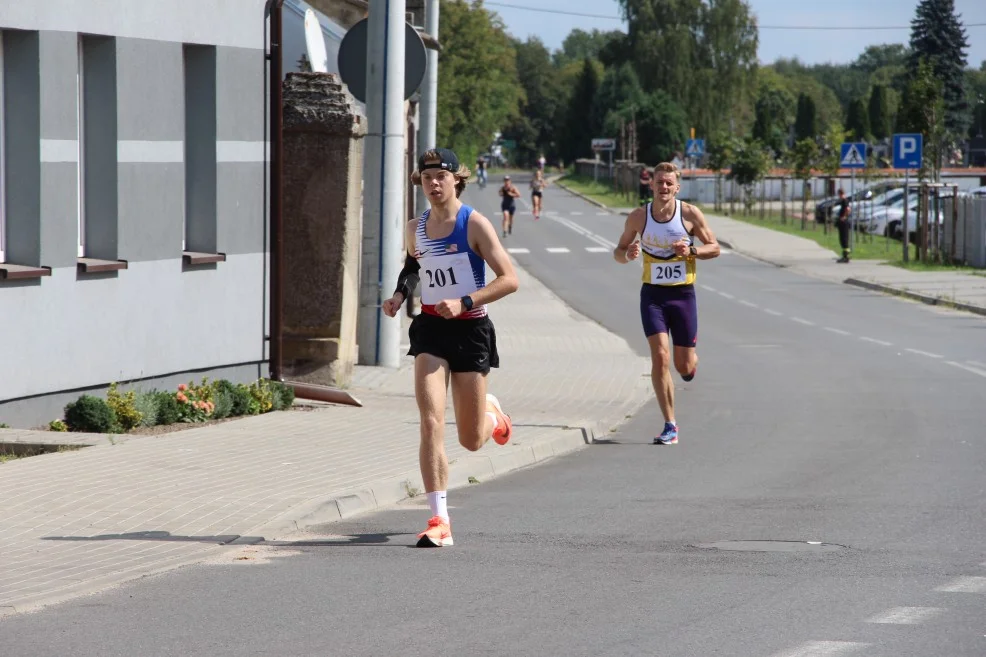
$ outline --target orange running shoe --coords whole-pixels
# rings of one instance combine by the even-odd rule
[[[493,432],[492,437],[497,444],[504,445],[509,441],[512,435],[512,425],[510,417],[504,414],[497,398],[494,395],[487,393],[487,412],[491,412],[495,414],[498,419],[497,425]]]
[[[453,546],[453,541],[449,522],[440,516],[434,516],[428,522],[428,527],[425,531],[418,534],[418,538],[417,547],[442,547]]]

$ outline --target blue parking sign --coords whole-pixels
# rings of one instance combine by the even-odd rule
[[[923,155],[923,135],[920,133],[904,133],[893,135],[893,167],[897,169],[918,169],[922,167]]]

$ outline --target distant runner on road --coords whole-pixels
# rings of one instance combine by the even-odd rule
[[[674,385],[670,370],[671,356],[669,333],[674,346],[674,365],[684,381],[691,381],[696,373],[698,360],[696,352],[698,321],[695,290],[696,260],[716,258],[720,253],[720,248],[701,211],[696,207],[676,199],[680,186],[680,172],[674,164],[665,162],[655,166],[651,186],[656,198],[653,202],[632,211],[625,222],[625,228],[613,253],[616,261],[625,264],[644,254],[643,281],[640,294],[640,313],[652,360],[652,382],[665,422],[663,430],[654,440],[654,444],[669,445],[678,443],[678,429],[674,408]],[[692,235],[699,237],[703,244],[697,248],[693,243]]]

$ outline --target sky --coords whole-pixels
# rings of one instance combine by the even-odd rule
[[[910,25],[918,0],[826,0],[822,2],[796,2],[792,0],[747,0],[762,27],[760,31],[759,56],[761,63],[770,63],[781,57],[790,58],[797,56],[803,63],[850,63],[869,45],[888,43],[909,43]],[[485,0],[484,5],[501,16],[510,34],[521,39],[537,34],[551,51],[558,48],[572,29],[626,30],[617,0]],[[976,69],[986,58],[986,0],[955,0],[956,10],[964,24],[981,23],[983,27],[966,27],[968,43],[967,62]],[[824,26],[865,28],[849,30],[790,29],[790,27]],[[533,11],[520,7],[533,8],[548,11]],[[548,12],[567,12],[584,16]],[[772,29],[774,25],[785,29]]]

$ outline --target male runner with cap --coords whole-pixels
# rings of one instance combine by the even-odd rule
[[[382,304],[386,315],[394,317],[410,291],[420,279],[422,312],[409,325],[410,355],[415,356],[415,395],[420,415],[420,468],[432,516],[425,531],[418,535],[418,547],[453,546],[447,503],[448,461],[444,446],[445,414],[450,380],[458,440],[469,451],[479,450],[491,436],[497,444],[506,444],[512,436],[511,418],[504,414],[497,398],[487,392],[487,376],[491,368],[499,366],[494,326],[487,313],[487,304],[518,290],[518,280],[512,264],[488,219],[458,199],[471,173],[449,149],[433,149],[422,155],[411,182],[424,188],[430,208],[419,218],[408,221],[406,228],[407,257],[393,296]],[[487,264],[497,276],[487,284],[484,276]]]
[[[678,428],[674,411],[674,386],[670,370],[671,354],[668,336],[670,332],[674,347],[674,367],[686,382],[695,377],[698,359],[696,353],[698,316],[694,283],[696,275],[696,259],[711,259],[720,255],[720,248],[701,211],[696,207],[675,198],[680,186],[680,171],[673,163],[661,163],[654,167],[652,183],[654,201],[632,211],[625,222],[625,228],[614,251],[614,259],[624,264],[644,254],[643,283],[640,294],[640,312],[652,359],[652,382],[665,422],[664,429],[654,440],[655,444],[669,445],[678,443]],[[703,245],[696,247],[692,242],[691,235],[699,237]]]

